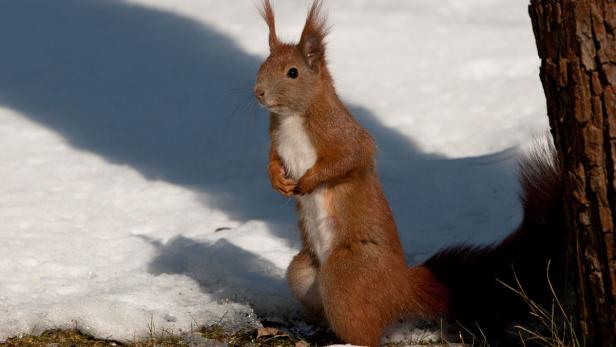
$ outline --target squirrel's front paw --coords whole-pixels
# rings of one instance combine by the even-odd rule
[[[283,176],[279,176],[273,180],[272,183],[273,188],[278,191],[282,194],[287,197],[289,197],[293,195],[297,186],[297,184],[294,180],[287,178]]]
[[[294,180],[286,177],[286,173],[282,165],[278,164],[270,164],[269,169],[269,174],[271,182],[273,189],[279,192],[285,196],[289,197],[294,194],[297,184]]]
[[[295,188],[294,193],[300,195],[309,194],[313,192],[316,188],[318,186],[318,182],[314,179],[314,174],[313,176],[309,169],[309,171],[300,178]]]

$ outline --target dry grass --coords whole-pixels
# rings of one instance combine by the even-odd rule
[[[8,339],[5,343],[0,343],[0,346],[13,347],[21,347],[25,346],[40,347],[66,347],[79,346],[98,347],[119,346],[118,342],[98,340],[82,334],[74,330],[51,330],[43,333],[39,336],[27,336]]]
[[[518,325],[512,327],[517,330],[518,340],[518,345],[523,346],[529,345],[547,347],[584,347],[584,336],[578,334],[575,322],[564,308],[549,277],[549,270],[550,264],[548,263],[546,274],[547,281],[552,300],[552,305],[548,308],[542,306],[528,296],[514,270],[514,274],[515,284],[509,284],[497,279],[498,282],[521,297],[529,310],[528,326]],[[491,347],[489,342],[479,326],[476,327],[480,333],[479,337],[470,330],[460,324],[461,329],[465,331],[468,338],[465,340],[464,335],[460,333],[458,339],[463,346],[480,347]]]
[[[538,328],[531,328],[519,325],[514,326],[518,331],[520,339],[521,345],[525,346],[531,342],[533,346],[556,347],[583,347],[583,337],[577,333],[576,324],[561,303],[549,277],[549,268],[550,264],[548,263],[546,274],[547,281],[552,298],[552,305],[548,308],[543,307],[531,299],[524,290],[518,278],[514,273],[516,283],[514,287],[503,282],[499,281],[504,286],[518,294],[524,301],[528,307],[531,318],[537,323]]]
[[[49,330],[37,336],[33,335],[12,338],[3,343],[0,343],[0,347],[112,347],[166,347],[221,346],[225,345],[231,347],[241,346],[262,347],[306,347],[333,343],[333,341],[321,341],[315,340],[310,343],[300,338],[291,336],[277,329],[272,328],[264,329],[250,329],[228,333],[221,325],[213,325],[188,333],[176,333],[172,331],[154,329],[150,326],[150,334],[146,339],[125,343],[114,341],[95,339],[76,330]]]

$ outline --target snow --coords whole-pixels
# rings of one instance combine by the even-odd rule
[[[250,93],[256,70],[267,53],[266,29],[252,1],[176,0],[91,1],[61,0],[52,1],[0,1],[0,257],[0,339],[55,328],[77,327],[97,337],[126,340],[147,336],[150,327],[188,331],[196,325],[216,322],[257,324],[255,316],[279,321],[302,316],[284,281],[285,268],[300,247],[292,201],[272,192],[265,173],[268,142],[266,114],[256,106]],[[378,141],[380,173],[410,262],[419,262],[443,246],[459,242],[487,243],[500,239],[519,222],[518,185],[515,178],[517,148],[548,127],[535,48],[525,3],[505,0],[379,1],[340,0],[327,2],[333,30],[329,40],[329,58],[340,95]],[[275,1],[280,36],[291,41],[298,39],[308,5],[308,1]]]

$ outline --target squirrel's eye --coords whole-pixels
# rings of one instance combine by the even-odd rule
[[[298,70],[295,68],[293,67],[288,70],[287,75],[288,77],[294,79],[298,77]]]

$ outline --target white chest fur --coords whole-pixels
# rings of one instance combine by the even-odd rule
[[[277,151],[283,163],[289,177],[297,181],[314,165],[317,159],[317,153],[304,127],[302,117],[297,115],[281,116],[277,137]],[[298,197],[300,217],[303,221],[309,246],[319,259],[321,263],[325,261],[331,249],[333,224],[326,207],[324,190],[318,187],[313,193]]]
[[[299,180],[309,168],[313,166],[317,158],[316,151],[309,138],[304,128],[302,116],[292,115],[290,116],[281,116],[279,129],[277,139],[277,151],[283,162],[288,175],[295,180]]]

